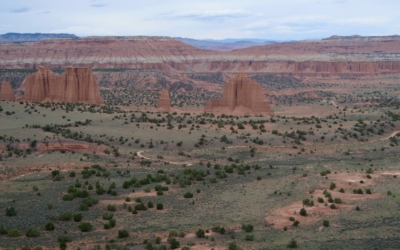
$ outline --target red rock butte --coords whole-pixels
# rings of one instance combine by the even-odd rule
[[[1,85],[0,92],[0,101],[15,101],[16,99],[14,94],[10,83],[5,81],[3,81]]]
[[[97,82],[93,74],[91,69],[85,68],[75,68],[69,67],[65,69],[65,73],[61,75],[56,74],[46,67],[39,67],[39,70],[25,79],[26,84],[25,93],[23,100],[33,102],[55,102],[78,103],[96,104],[100,105],[105,103],[102,98],[101,99]]]
[[[164,89],[162,89],[160,97],[157,104],[157,109],[161,111],[165,111],[170,112],[171,110],[170,98],[169,95],[168,90]]]
[[[224,88],[223,95],[222,99],[218,100],[210,100],[206,103],[205,107],[204,112],[209,113],[227,114],[240,115],[266,115],[273,116],[274,114],[273,110],[272,110],[268,101],[263,94],[264,92],[261,86],[257,83],[248,78],[246,75],[240,74],[234,77],[227,82]]]

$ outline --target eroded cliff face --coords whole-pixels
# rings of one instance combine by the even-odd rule
[[[0,101],[15,101],[16,99],[14,94],[10,83],[5,81],[4,80],[1,84],[0,89]]]
[[[168,91],[166,89],[162,89],[160,97],[157,104],[157,109],[161,111],[171,112],[171,107],[169,95]]]
[[[264,92],[261,86],[257,83],[253,81],[243,74],[239,74],[232,78],[224,87],[223,96],[221,100],[210,100],[206,103],[205,107],[204,112],[209,113],[227,114],[242,115],[267,115],[272,116],[275,114],[271,108],[269,103],[263,94]]]
[[[400,38],[396,37],[351,38],[334,38],[318,41],[302,41],[287,43],[270,44],[231,51],[211,51],[198,49],[168,37],[89,37],[76,39],[55,39],[34,43],[12,44],[0,44],[0,68],[34,68],[38,66],[45,66],[53,68],[62,68],[68,66],[93,68],[140,69],[149,69],[173,72],[194,73],[220,72],[233,73],[262,73],[300,77],[307,76],[374,76],[382,74],[400,74]]]
[[[103,100],[100,96],[99,88],[91,70],[87,68],[66,68],[65,73],[61,75],[56,74],[46,67],[39,67],[39,70],[35,73],[27,77],[25,81],[26,83],[24,99],[25,101],[36,102],[61,102],[74,103],[76,102],[92,104],[104,104]]]

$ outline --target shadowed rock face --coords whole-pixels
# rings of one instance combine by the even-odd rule
[[[104,100],[100,97],[99,88],[91,70],[87,68],[66,68],[65,73],[61,75],[56,74],[46,67],[40,67],[38,71],[26,78],[26,84],[24,100],[34,102],[61,102],[74,103],[76,102],[92,104],[104,104]]]
[[[171,110],[170,100],[168,91],[166,89],[162,89],[161,95],[158,101],[157,105],[157,109],[161,111],[165,111],[170,112]]]
[[[15,97],[10,83],[5,81],[3,81],[1,85],[0,92],[0,101],[15,101],[16,98]]]
[[[213,113],[241,115],[266,115],[273,116],[274,113],[269,104],[263,93],[262,87],[257,83],[248,78],[244,75],[240,74],[231,79],[225,86],[224,89],[223,96],[221,100],[209,100],[206,104],[204,112],[209,113]]]

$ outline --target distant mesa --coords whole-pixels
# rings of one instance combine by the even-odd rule
[[[0,35],[0,42],[29,42],[42,41],[47,39],[56,38],[79,38],[75,35],[73,34],[59,33],[61,34],[45,33],[8,33]]]
[[[16,99],[14,94],[10,83],[5,81],[4,80],[1,84],[0,91],[0,101],[15,101]]]
[[[97,82],[93,74],[91,69],[85,68],[75,68],[69,67],[65,69],[65,73],[61,75],[56,74],[46,67],[39,67],[39,70],[35,73],[27,77],[25,81],[26,82],[25,93],[23,100],[31,102],[55,102],[78,103],[96,104],[100,105],[105,103],[102,98],[101,99]]]
[[[160,98],[159,99],[157,105],[157,109],[161,111],[171,112],[171,107],[169,93],[167,89],[162,89]]]
[[[222,100],[209,100],[205,106],[204,112],[209,113],[236,115],[264,115],[273,116],[274,114],[267,99],[265,98],[263,89],[259,84],[253,81],[243,74],[238,74],[227,82],[224,88]]]

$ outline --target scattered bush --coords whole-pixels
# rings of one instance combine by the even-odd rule
[[[242,224],[241,229],[244,231],[248,233],[253,231],[253,227],[254,229],[253,225],[249,224],[245,225],[247,224]]]
[[[7,236],[10,237],[17,237],[22,236],[21,230],[20,232],[18,229],[12,229],[8,231]]]
[[[123,229],[124,230],[118,230],[118,238],[128,238],[129,236],[129,232],[127,230]]]
[[[196,233],[197,238],[204,238],[205,236],[205,231],[202,229],[198,229]]]
[[[17,214],[16,209],[15,211],[14,207],[7,207],[6,210],[6,216],[16,216]]]
[[[78,225],[80,226],[78,226],[82,233],[83,232],[87,232],[91,231],[93,227],[91,223],[89,222],[83,222]]]
[[[288,243],[287,247],[290,248],[297,248],[298,246],[297,241],[292,238],[290,242]]]
[[[74,214],[73,218],[75,222],[80,222],[82,219],[82,214],[80,213],[76,213],[78,214]]]
[[[50,231],[54,230],[55,228],[53,223],[51,222],[47,222],[45,225],[45,230]]]
[[[158,203],[156,207],[157,210],[163,210],[163,204],[162,203]]]
[[[70,221],[72,217],[72,213],[68,211],[64,212],[59,215],[59,220],[64,221]]]
[[[27,237],[39,237],[41,233],[40,232],[37,228],[34,227],[30,227],[26,234]]]
[[[329,221],[328,220],[324,220],[323,223],[324,228],[325,227],[329,227]]]
[[[300,211],[300,215],[303,216],[307,216],[307,212],[303,207]]]
[[[192,198],[193,197],[193,193],[188,192],[184,194],[184,198]]]

